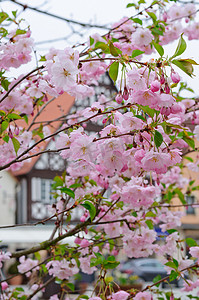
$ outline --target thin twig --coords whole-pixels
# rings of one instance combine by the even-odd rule
[[[70,23],[78,25],[85,27],[97,28],[104,29],[110,29],[107,26],[95,24],[85,23],[77,21],[59,16],[55,14],[41,10],[35,7],[30,6],[26,4],[21,3],[15,0],[9,0],[12,2],[23,7],[24,11],[25,9],[29,9],[37,12],[54,18]]]
[[[25,75],[11,87],[8,91],[2,98],[1,100],[0,98],[0,103],[5,99],[6,99],[12,90],[24,80],[28,77],[35,72],[44,68],[43,64],[42,66],[38,67],[31,71],[27,74]]]
[[[53,98],[47,101],[37,113],[33,119],[31,123],[27,129],[28,132],[33,125],[34,125],[34,122],[41,113],[50,103],[56,99],[54,96]]]
[[[86,119],[78,122],[69,126],[63,128],[47,136],[36,142],[35,143],[35,144],[31,146],[23,152],[17,157],[8,163],[0,167],[0,171],[9,167],[16,162],[18,162],[20,158],[24,156],[26,154],[31,150],[44,141],[55,136],[60,133],[76,126],[78,126],[84,123],[89,121],[97,116],[101,115],[105,115],[111,113],[112,113],[121,109],[128,108],[129,108],[134,105],[132,104],[128,104],[117,108],[114,108],[109,111],[103,112],[99,111],[95,114],[93,116],[89,117]]]
[[[55,278],[53,277],[51,278],[47,281],[41,286],[30,295],[25,299],[28,300],[29,300],[33,298],[33,296],[34,296],[40,291],[53,281]]]

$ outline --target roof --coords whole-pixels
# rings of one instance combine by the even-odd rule
[[[74,97],[71,96],[66,93],[63,93],[63,94],[56,98],[51,101],[52,97],[48,97],[49,101],[47,102],[46,103],[46,107],[41,106],[38,110],[37,106],[34,111],[34,115],[29,117],[29,122],[30,123],[26,124],[25,120],[19,120],[17,121],[17,125],[27,129],[33,120],[37,123],[33,125],[32,125],[31,129],[35,129],[38,128],[39,124],[47,124],[48,122],[53,120],[53,122],[52,122],[47,125],[51,132],[52,133],[54,132],[61,126],[62,122],[59,118],[68,114],[75,101]],[[25,162],[23,166],[19,170],[15,171],[12,171],[13,176],[17,176],[22,175],[30,172],[40,156],[35,156],[29,161],[31,162]],[[47,146],[46,142],[42,144],[44,150]],[[42,113],[38,114],[39,110]],[[37,116],[36,118],[35,120],[35,116]]]

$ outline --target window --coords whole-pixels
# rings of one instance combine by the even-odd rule
[[[188,205],[186,209],[186,213],[189,215],[190,214],[195,214],[195,208],[191,205],[195,203],[195,196],[193,195],[186,195],[186,201]]]
[[[32,201],[35,201],[50,204],[54,202],[53,195],[52,197],[51,190],[51,185],[53,182],[53,180],[33,177],[32,180]]]

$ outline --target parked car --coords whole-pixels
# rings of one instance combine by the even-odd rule
[[[162,279],[163,278],[167,276],[168,276],[167,272],[165,269],[163,264],[156,259],[154,258],[143,258],[139,259],[135,259],[129,260],[121,265],[120,270],[123,274],[124,273],[131,275],[133,274],[138,276],[145,281],[153,281],[154,278],[158,275],[160,275]],[[174,284],[178,287],[181,287],[183,282],[182,278],[178,280],[177,279],[172,282]],[[167,283],[163,283],[163,288],[166,284]]]

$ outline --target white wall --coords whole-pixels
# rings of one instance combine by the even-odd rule
[[[0,225],[5,225],[14,224],[15,222],[15,212],[16,208],[15,197],[15,186],[17,181],[16,180],[9,172],[5,171],[1,171],[0,174]]]

